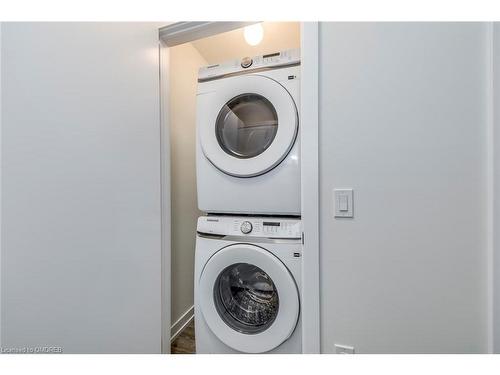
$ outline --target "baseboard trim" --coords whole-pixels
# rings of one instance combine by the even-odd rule
[[[172,343],[183,331],[192,321],[194,318],[194,306],[191,306],[171,327],[171,337],[170,342]]]

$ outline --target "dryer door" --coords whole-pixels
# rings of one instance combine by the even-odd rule
[[[211,330],[220,340],[233,349],[247,353],[259,353],[272,350],[289,338],[297,325],[299,314],[299,295],[294,279],[284,264],[276,257],[266,250],[257,246],[245,244],[238,244],[223,248],[210,258],[203,270],[198,283],[198,299],[203,316]]]
[[[265,173],[280,163],[286,156],[295,142],[298,128],[298,119],[297,110],[293,99],[286,89],[279,83],[270,78],[258,75],[247,75],[227,78],[212,83],[214,90],[198,97],[198,132],[203,152],[213,165],[225,173],[239,177],[251,177]]]

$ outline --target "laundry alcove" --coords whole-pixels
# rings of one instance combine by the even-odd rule
[[[302,95],[306,92],[306,98],[301,104],[301,108],[310,119],[306,130],[301,130],[305,145],[301,145],[304,165],[310,166],[302,177],[302,194],[309,196],[302,209],[302,217],[305,222],[304,231],[308,240],[304,246],[311,249],[304,258],[304,283],[318,292],[307,294],[302,315],[308,318],[304,328],[303,347],[304,352],[319,352],[319,317],[318,260],[318,247],[314,244],[317,239],[317,205],[314,200],[317,195],[317,156],[315,151],[304,151],[304,146],[309,150],[316,150],[317,132],[313,129],[317,123],[317,70],[312,66],[317,58],[317,23],[296,24],[288,31],[285,23],[275,23],[276,31],[273,35],[274,44],[269,51],[261,49],[245,51],[241,41],[236,42],[227,36],[252,22],[188,22],[168,25],[160,29],[161,49],[162,133],[164,198],[163,214],[165,218],[172,218],[171,228],[163,227],[164,239],[163,244],[164,268],[173,270],[170,278],[165,275],[164,284],[163,347],[166,351],[167,342],[176,336],[192,318],[192,299],[186,297],[193,284],[192,273],[183,271],[193,260],[194,243],[196,219],[201,213],[196,206],[193,163],[194,157],[194,125],[194,118],[197,68],[245,56],[253,56],[290,48],[301,48],[302,71]],[[295,42],[290,46],[290,32],[296,33]],[[310,42],[304,46],[304,37]],[[184,112],[178,108],[191,109]]]

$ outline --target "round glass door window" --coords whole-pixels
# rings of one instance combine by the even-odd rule
[[[228,154],[237,158],[246,159],[254,157],[264,152],[272,143],[276,135],[278,126],[278,118],[276,110],[269,100],[260,95],[252,93],[247,93],[235,97],[228,101],[220,111],[217,117],[216,124],[216,134],[217,140],[221,148]]]
[[[214,291],[215,306],[219,315],[228,326],[239,332],[246,334],[256,334],[265,331],[275,320],[278,313],[279,305],[279,298],[277,290],[272,280],[267,273],[258,267],[247,263],[238,263],[225,268],[220,274],[215,282]]]

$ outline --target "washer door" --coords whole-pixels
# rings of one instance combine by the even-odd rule
[[[212,331],[220,340],[233,349],[247,353],[261,353],[274,349],[290,337],[296,326],[299,314],[299,294],[292,275],[281,261],[267,250],[253,245],[239,244],[223,248],[210,258],[203,270],[199,280],[199,293],[198,298],[201,310],[206,321]]]
[[[232,176],[245,177],[257,176],[266,172],[278,165],[286,156],[295,142],[298,126],[298,118],[296,106],[288,91],[279,83],[267,77],[256,75],[249,75],[223,79],[216,83],[214,90],[201,99],[205,104],[199,107],[198,119],[200,142],[205,155],[218,169]]]

